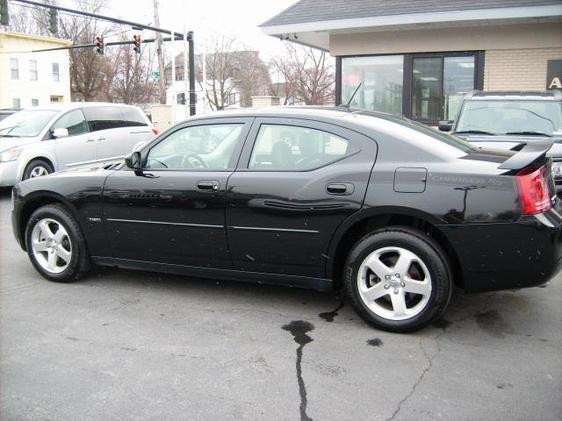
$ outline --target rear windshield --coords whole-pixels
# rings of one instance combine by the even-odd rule
[[[146,118],[140,109],[132,107],[110,106],[102,106],[98,107],[85,107],[83,110],[84,114],[90,125],[91,131],[96,131],[124,127],[147,126],[147,120]]]
[[[0,138],[27,137],[34,137],[39,136],[42,131],[48,123],[59,111],[53,110],[24,110],[13,114],[0,121]]]
[[[556,132],[560,132],[562,128],[562,102],[532,100],[466,100],[463,105],[455,132],[463,132],[480,131],[496,135],[515,134],[523,132],[534,132],[538,134],[542,133],[551,136]]]
[[[393,122],[431,137],[432,139],[452,147],[464,153],[478,149],[474,145],[458,137],[441,132],[424,124],[411,120],[405,117],[391,115],[389,114],[384,114],[365,112],[361,112],[358,114],[370,115]]]

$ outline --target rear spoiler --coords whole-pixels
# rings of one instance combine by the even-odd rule
[[[515,170],[519,170],[524,168],[536,161],[540,159],[544,159],[548,150],[553,146],[553,140],[541,140],[539,141],[534,141],[526,143],[521,149],[501,164],[498,168],[500,169]]]

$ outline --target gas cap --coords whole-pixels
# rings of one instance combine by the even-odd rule
[[[420,167],[400,167],[396,169],[394,179],[394,191],[402,193],[421,193],[425,191],[427,178],[427,169]]]

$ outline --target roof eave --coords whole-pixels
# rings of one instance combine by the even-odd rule
[[[266,22],[260,26],[263,32],[268,35],[275,36],[298,33],[339,31],[349,29],[356,30],[362,28],[377,28],[381,29],[387,27],[452,22],[500,21],[506,20],[562,17],[562,5],[548,5],[544,6],[522,7],[512,7],[455,11],[411,14],[405,15],[379,16],[360,18],[317,21],[275,25]]]

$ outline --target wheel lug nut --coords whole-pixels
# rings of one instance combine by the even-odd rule
[[[390,285],[389,284],[385,284],[384,287],[384,289],[389,289]]]
[[[403,282],[400,283],[401,287],[405,287],[405,283]]]
[[[398,294],[399,291],[396,289],[394,290],[394,294]]]

